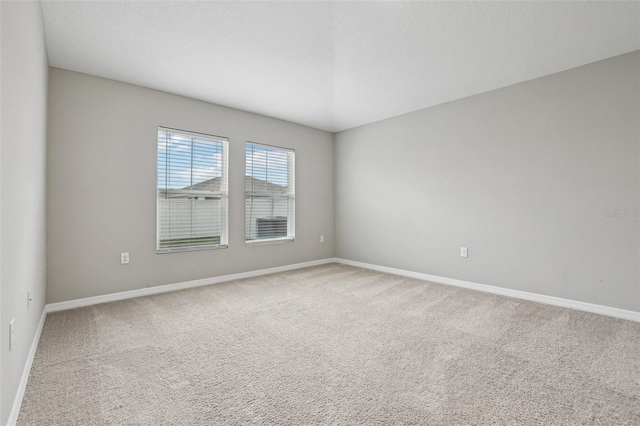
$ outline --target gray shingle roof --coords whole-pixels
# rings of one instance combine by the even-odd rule
[[[245,176],[245,187],[247,192],[262,193],[287,194],[287,189],[286,187],[248,176]],[[186,190],[203,190],[215,192],[220,192],[221,185],[222,181],[222,177],[217,177],[183,188]]]

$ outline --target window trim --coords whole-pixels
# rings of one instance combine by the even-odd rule
[[[245,165],[244,179],[246,179],[247,173],[247,146],[252,145],[261,146],[267,148],[275,149],[288,152],[293,154],[293,177],[289,177],[289,181],[293,180],[294,190],[293,194],[287,194],[287,196],[293,204],[293,212],[291,215],[291,223],[288,223],[287,228],[288,233],[291,225],[292,229],[291,235],[280,237],[257,239],[247,240],[247,227],[246,223],[247,217],[246,197],[247,197],[246,183],[243,182],[244,186],[244,197],[245,201],[244,206],[244,236],[245,246],[251,246],[275,244],[290,243],[295,241],[295,222],[296,210],[295,206],[296,202],[295,184],[296,178],[296,160],[295,162],[296,153],[295,149],[246,140],[244,149]]]
[[[248,246],[268,244],[272,244],[287,243],[295,241],[295,237],[277,237],[273,238],[265,239],[245,240],[245,245]]]
[[[157,126],[155,134],[156,136],[155,148],[156,152],[156,169],[155,202],[156,207],[155,240],[155,247],[156,255],[183,253],[212,250],[225,249],[229,247],[229,147],[229,138],[227,137],[185,130],[163,126]],[[224,232],[227,240],[225,244],[175,247],[177,248],[160,248],[160,210],[159,206],[160,202],[160,198],[158,195],[158,161],[159,157],[158,140],[158,133],[161,131],[178,133],[182,135],[211,139],[222,142],[223,146],[222,159],[225,166],[227,191],[226,194],[221,192],[208,192],[207,194],[219,196],[226,204],[225,220],[226,228]]]

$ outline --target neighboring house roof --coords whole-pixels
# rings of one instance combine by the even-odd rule
[[[287,188],[283,186],[279,185],[249,176],[245,176],[245,187],[247,192],[260,193],[283,194],[287,194]],[[203,190],[215,192],[220,192],[222,181],[222,177],[217,177],[183,188],[186,190]]]

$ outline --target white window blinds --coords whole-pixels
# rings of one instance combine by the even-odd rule
[[[271,241],[293,241],[295,234],[295,152],[291,150],[252,143],[246,143],[245,204],[245,239],[247,243]]]
[[[158,128],[157,161],[157,253],[165,253],[227,247],[228,241],[228,139],[224,138],[164,128]]]

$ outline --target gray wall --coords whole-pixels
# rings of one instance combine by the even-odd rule
[[[640,52],[635,52],[568,71],[338,133],[335,138],[336,255],[341,258],[626,309],[640,311],[639,242],[639,218],[629,211],[623,217],[607,217],[605,209],[639,209],[640,79]],[[461,245],[470,248],[467,260],[458,255]]]
[[[5,424],[10,413],[24,366],[44,307],[45,297],[45,208],[46,122],[47,78],[48,69],[40,5],[36,2],[2,2],[0,3],[1,25],[1,82],[0,213],[0,299],[1,316],[0,373],[0,424]],[[8,324],[13,317],[16,321],[16,330],[13,350],[9,352]],[[30,288],[33,298],[31,309],[27,312],[27,292]]]
[[[333,236],[333,134],[302,126],[153,90],[77,73],[51,68],[49,84],[49,134],[47,204],[47,242],[48,246],[47,283],[47,302],[55,302],[248,271],[331,257],[334,253]],[[229,137],[229,220],[229,249],[160,255],[155,254],[156,212],[156,146],[158,125],[221,136]],[[246,246],[244,242],[245,141],[250,141],[296,149],[296,242],[266,245]],[[128,252],[131,257],[130,265],[119,265],[120,252]],[[319,235],[325,235],[325,244],[319,244]]]

